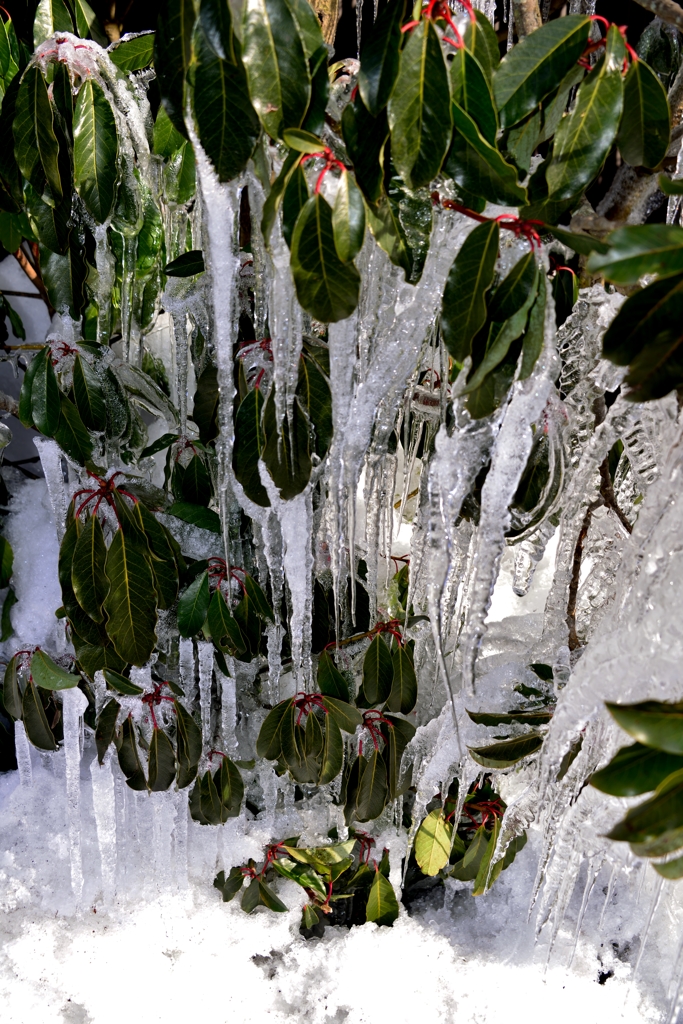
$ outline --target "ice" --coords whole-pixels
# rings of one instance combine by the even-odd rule
[[[106,754],[102,765],[98,764],[97,759],[93,759],[90,766],[93,800],[93,809],[95,818],[100,859],[103,898],[105,906],[112,906],[116,889],[117,843],[115,788],[112,770],[112,753],[110,749]]]
[[[88,705],[87,698],[77,687],[62,691],[62,708],[64,732],[64,752],[66,763],[66,789],[71,868],[71,883],[76,903],[80,903],[83,886],[83,877],[81,847],[81,836],[82,832],[80,811],[81,789],[80,773],[82,734],[82,716]]]
[[[16,757],[20,782],[21,786],[27,789],[31,788],[33,784],[33,777],[30,747],[23,722],[15,722],[14,732]]]

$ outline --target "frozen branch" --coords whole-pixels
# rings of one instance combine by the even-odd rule
[[[635,0],[639,5],[657,16],[663,21],[677,28],[679,31],[683,32],[683,9],[673,0]]]

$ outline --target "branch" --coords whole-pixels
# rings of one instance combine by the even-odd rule
[[[577,650],[581,647],[576,628],[576,607],[580,578],[583,549],[590,528],[593,512],[604,504],[602,497],[592,502],[587,508],[574,551],[572,567],[572,574],[569,589],[566,622],[569,630],[568,645],[571,652]]]
[[[657,16],[663,21],[671,25],[675,26],[678,30],[683,32],[683,9],[673,0],[635,0],[639,5]]]
[[[41,297],[47,306],[50,317],[54,315],[55,311],[51,304],[43,281],[37,271],[32,265],[21,247],[13,254],[26,275],[38,290]]]
[[[601,480],[600,493],[606,507],[611,510],[616,514],[625,530],[630,535],[632,532],[632,526],[625,514],[618,504],[614,491],[609,468],[609,457],[606,457],[601,464],[599,469]]]
[[[542,19],[540,10],[538,0],[513,0],[514,21],[518,37],[520,39],[532,33],[542,26]]]

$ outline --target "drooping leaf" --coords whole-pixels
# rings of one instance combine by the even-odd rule
[[[156,596],[151,568],[147,559],[139,547],[125,535],[123,529],[119,529],[115,534],[107,553],[105,572],[110,584],[110,590],[103,606],[108,617],[107,631],[117,653],[129,663],[140,666],[147,662],[153,650],[156,639]]]
[[[503,280],[493,292],[488,303],[488,314],[492,321],[503,322],[509,319],[519,311],[525,303],[530,292],[535,290],[537,270],[534,252],[530,251],[514,265]]]
[[[197,633],[202,627],[207,617],[210,603],[210,596],[208,572],[204,572],[193,581],[180,597],[177,610],[178,628],[181,636],[190,637]]]
[[[80,535],[75,546],[71,572],[71,576],[74,593],[82,609],[96,622],[103,622],[102,606],[109,591],[109,582],[105,574],[105,567],[107,552],[101,525],[97,515],[91,515]]]
[[[18,681],[17,662],[16,655],[11,657],[7,665],[4,675],[2,697],[4,707],[8,714],[15,720],[20,720],[22,716],[22,696]]]
[[[103,431],[106,425],[106,407],[102,384],[99,377],[88,362],[79,355],[77,355],[74,362],[73,373],[73,384],[76,406],[84,425],[89,429],[95,431]]]
[[[531,725],[538,725],[547,724],[552,718],[553,710],[539,710],[512,712],[472,712],[468,710],[467,714],[473,722],[487,726],[505,725],[515,723]]]
[[[107,45],[108,39],[98,19],[90,5],[84,0],[69,0],[70,6],[73,12],[77,33],[82,39],[90,38],[103,47]]]
[[[115,117],[111,107],[103,91],[98,84],[87,79],[81,87],[77,98],[74,116],[74,184],[86,207],[97,223],[101,224],[108,218],[113,206],[116,183],[118,141]]]
[[[202,751],[202,735],[199,727],[192,716],[180,701],[176,699],[175,703],[177,727],[177,784],[179,789],[185,788],[196,778],[198,766]]]
[[[14,589],[10,587],[4,599],[0,616],[0,642],[5,642],[13,635],[13,627],[11,619],[11,610],[18,600]]]
[[[391,0],[380,11],[372,28],[362,40],[360,69],[358,79],[358,87],[364,106],[372,117],[377,117],[386,106],[391,95],[398,74],[401,39],[401,23],[405,6],[405,0]]]
[[[280,757],[282,750],[282,744],[281,729],[284,716],[290,710],[292,703],[291,699],[281,702],[269,712],[261,727],[256,745],[256,752],[258,756],[270,760],[275,760]]]
[[[401,774],[401,764],[403,752],[415,733],[415,726],[403,719],[390,715],[384,715],[386,722],[382,727],[382,731],[385,741],[383,756],[387,770],[387,781],[389,798],[394,799],[407,790],[410,784],[410,772],[402,779]]]
[[[674,754],[683,754],[683,705],[653,701],[647,701],[636,704],[624,705],[606,702],[609,712],[619,725],[641,744]]]
[[[379,752],[375,749],[368,759],[358,758],[362,762],[354,817],[358,822],[365,822],[377,818],[383,811],[388,795],[385,763]]]
[[[54,436],[56,441],[63,450],[73,461],[83,465],[92,458],[92,440],[82,421],[76,406],[61,394],[60,403],[60,415],[59,424]]]
[[[360,276],[352,262],[344,263],[338,257],[334,240],[332,210],[322,195],[317,194],[306,202],[297,220],[291,244],[291,266],[299,302],[313,317],[327,323],[339,321],[351,315],[357,306],[360,282]]]
[[[272,184],[263,206],[263,212],[261,224],[261,231],[267,247],[269,245],[271,232],[286,188],[290,178],[299,164],[300,156],[297,150],[290,150],[284,161],[277,177]]]
[[[194,398],[192,417],[198,428],[201,442],[206,445],[218,435],[217,415],[219,395],[218,391],[217,368],[209,362],[198,380]]]
[[[601,791],[619,797],[634,796],[653,791],[671,774],[683,769],[683,755],[669,753],[636,743],[628,747],[621,748],[606,767],[593,774],[590,780],[591,784]]]
[[[5,537],[0,537],[0,589],[4,589],[9,585],[13,571],[13,563],[14,559],[12,547],[9,542]]]
[[[334,715],[328,714],[325,719],[324,734],[324,742],[320,758],[320,773],[317,780],[319,785],[324,785],[336,778],[342,768],[344,756],[344,747],[341,732]]]
[[[607,834],[609,838],[618,841],[627,841],[631,844],[633,852],[640,856],[661,856],[683,847],[683,770],[679,770],[666,778],[657,789],[652,797],[628,811],[624,819],[620,822]]]
[[[97,719],[95,734],[96,745],[99,765],[103,764],[105,755],[114,738],[118,715],[121,709],[121,705],[112,697],[103,707]]]
[[[140,758],[135,733],[135,727],[130,714],[123,722],[121,733],[121,741],[118,750],[118,758],[121,769],[126,777],[127,785],[135,791],[147,791],[147,782]]]
[[[464,881],[471,881],[476,879],[482,863],[487,854],[490,858],[489,841],[489,834],[483,824],[478,828],[461,861],[457,862],[453,869],[449,874],[459,880]]]
[[[235,420],[235,443],[233,449],[233,468],[237,479],[244,489],[246,496],[261,507],[267,507],[271,504],[267,492],[261,481],[258,466],[258,461],[265,445],[262,423],[263,397],[260,389],[255,388],[248,392],[238,408]]]
[[[25,189],[26,202],[26,211],[31,230],[40,243],[57,254],[64,255],[68,249],[71,230],[71,196],[66,197],[54,206],[48,205],[28,182]],[[19,247],[21,239],[20,235],[15,248]]]
[[[153,59],[155,36],[154,32],[148,31],[127,38],[124,34],[108,51],[110,59],[121,71],[128,73],[144,69],[150,65]]]
[[[346,703],[349,701],[349,687],[344,677],[338,669],[328,651],[324,650],[320,656],[318,664],[317,683],[321,693],[326,696],[335,698]]]
[[[494,855],[500,831],[500,818],[495,817],[490,837],[486,849],[482,857],[474,882],[472,896],[483,895],[503,869],[503,860],[492,868],[492,859]]]
[[[365,205],[363,197],[352,176],[348,173],[344,173],[339,183],[332,214],[332,222],[334,241],[337,254],[342,262],[347,262],[354,259],[362,247],[365,233]]]
[[[398,75],[388,104],[388,114],[392,145],[392,160],[409,188],[417,188],[428,184],[438,174],[445,156],[451,132],[448,74],[439,38],[432,22],[425,18],[413,30],[400,55]]]
[[[33,681],[29,678],[25,687],[22,700],[22,718],[28,739],[38,750],[52,751],[58,748],[49,725],[38,690]]]
[[[323,695],[323,704],[328,711],[335,719],[340,728],[345,731],[350,733],[354,733],[358,725],[362,724],[362,715],[360,711],[347,702],[328,695]]]
[[[154,728],[150,742],[148,775],[149,789],[153,792],[161,792],[167,790],[172,784],[175,779],[176,769],[174,748],[168,736],[161,728]]]
[[[500,62],[500,54],[498,41],[495,30],[486,16],[474,19],[469,18],[463,39],[465,46],[477,59],[487,77],[490,83]]]
[[[643,275],[673,276],[683,271],[683,228],[677,225],[661,224],[648,224],[617,229],[608,236],[607,249],[591,254],[588,266],[591,273],[601,274],[609,280],[621,285],[636,284]]]
[[[164,0],[159,14],[154,42],[154,64],[162,100],[167,114],[176,129],[183,137],[188,138],[184,120],[185,106],[185,83],[192,56],[192,34],[195,21],[195,6],[193,0]]]
[[[287,183],[282,200],[282,233],[287,245],[291,246],[291,242],[294,230],[299,214],[309,197],[308,187],[303,170],[299,163],[292,173]]]
[[[56,32],[65,32],[74,33],[75,29],[73,19],[65,0],[40,0],[35,15],[33,26],[33,44],[35,49]]]
[[[477,227],[469,234],[456,257],[449,273],[444,292],[441,317],[441,329],[444,342],[451,356],[461,364],[470,353],[472,340],[486,322],[486,295],[493,282],[499,243],[499,225],[493,220]]]
[[[24,176],[45,200],[52,204],[62,199],[63,194],[61,178],[59,171],[59,145],[54,128],[54,117],[45,80],[39,67],[35,64],[25,72],[18,91],[13,129],[14,137],[14,149],[17,162]]]
[[[519,41],[504,57],[493,77],[493,89],[503,128],[511,127],[534,110],[542,100],[554,90],[558,83],[582,55],[588,41],[591,24],[587,17],[579,15],[570,15],[550,22]]]
[[[453,101],[452,112],[454,129],[452,142],[445,163],[445,172],[455,180],[466,191],[494,203],[513,206],[523,206],[527,200],[526,189],[517,184],[517,172],[513,165],[506,162],[498,150],[488,142],[469,113]]]
[[[386,706],[387,710],[404,714],[409,714],[414,708],[417,701],[417,681],[412,656],[405,646],[397,646],[392,655],[393,678],[391,691],[387,700]]]
[[[46,345],[34,359],[35,367],[32,376],[31,403],[31,415],[33,423],[40,432],[49,437],[53,437],[59,425],[60,413],[60,393],[52,363],[52,355],[50,347]]]
[[[472,353],[473,367],[467,383],[465,393],[473,393],[484,384],[507,358],[515,341],[523,334],[527,323],[529,312],[536,299],[537,275],[532,287],[526,290],[525,300],[522,306],[508,319],[501,322],[491,322],[487,334],[483,331],[475,340]],[[532,270],[536,276],[536,264],[532,263]],[[515,355],[515,366],[517,360]]]
[[[476,124],[485,140],[491,145],[495,146],[498,124],[497,114],[489,84],[484,71],[476,57],[465,48],[459,48],[455,53],[449,71],[452,98],[456,104],[468,114]]]
[[[287,4],[298,28],[306,58],[311,59],[324,45],[320,21],[311,4],[306,0],[287,0]]]
[[[443,808],[436,808],[423,820],[415,837],[414,850],[416,861],[423,874],[430,876],[434,876],[448,863],[451,851],[452,823],[445,821]]]
[[[245,650],[245,644],[238,625],[228,608],[223,595],[220,590],[216,590],[211,598],[206,619],[206,625],[215,644],[222,650],[236,651],[242,654]],[[198,610],[197,617],[200,613]]]
[[[41,246],[40,253],[41,272],[51,304],[59,312],[66,312],[74,319],[79,320],[86,304],[85,285],[88,273],[88,269],[84,251],[71,234],[68,250],[62,255],[52,252]]]
[[[301,127],[311,93],[310,74],[299,29],[286,0],[245,0],[242,17],[242,56],[246,70],[251,100],[265,131],[273,138],[281,137],[284,129]]]
[[[263,414],[263,423],[265,442],[262,457],[272,479],[284,500],[289,500],[303,491],[309,481],[312,467],[310,456],[310,436],[308,423],[299,403],[295,398],[291,411],[291,417],[286,416],[278,425],[276,418],[274,386],[268,395]]]
[[[643,60],[632,61],[624,82],[624,99],[623,114],[617,139],[619,150],[624,160],[631,165],[654,168],[663,160],[669,146],[671,114],[666,93],[658,77]]]
[[[364,696],[370,706],[382,703],[387,700],[392,690],[393,676],[393,667],[392,658],[388,648],[381,635],[377,634],[366,651],[363,663],[363,682],[362,687]]]
[[[543,737],[535,732],[530,732],[518,737],[483,747],[468,747],[469,754],[477,763],[489,768],[499,769],[509,767],[540,749],[543,743]]]
[[[166,265],[163,269],[164,275],[172,277],[191,277],[195,275],[203,273],[205,269],[203,254],[201,250],[192,250],[184,253]]]
[[[108,686],[117,692],[126,695],[139,696],[144,693],[144,689],[133,683],[126,677],[115,671],[109,668],[104,668],[103,673]]]
[[[387,926],[391,925],[399,916],[399,905],[393,887],[389,881],[381,872],[377,870],[371,886],[366,908],[366,921]]]
[[[353,165],[357,184],[369,203],[376,203],[380,198],[382,191],[383,172],[382,159],[384,147],[389,134],[388,118],[384,110],[375,118],[368,112],[359,93],[345,106],[342,116],[342,132],[348,155]]]

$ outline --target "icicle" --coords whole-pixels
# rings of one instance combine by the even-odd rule
[[[185,890],[188,886],[188,804],[185,790],[180,790],[175,794],[176,806],[174,833],[174,859],[176,883],[178,890]]]
[[[271,232],[270,249],[272,268],[269,278],[268,313],[273,361],[273,377],[275,388],[276,421],[281,423],[286,415],[291,431],[295,393],[298,380],[299,365],[302,343],[302,311],[297,300],[290,265],[290,251],[283,237],[278,217]]]
[[[195,667],[195,655],[194,644],[191,639],[180,638],[179,643],[179,663],[181,680],[185,696],[189,702],[195,701],[197,690]]]
[[[188,343],[187,316],[185,312],[178,312],[172,311],[171,316],[173,328],[173,349],[175,368],[175,389],[177,393],[177,403],[179,414],[179,431],[181,436],[185,435],[187,427],[188,397]]]
[[[109,224],[93,225],[92,229],[96,243],[96,256],[97,282],[96,299],[98,312],[97,323],[97,340],[99,344],[108,346],[110,333],[110,313],[111,295],[115,279],[115,261],[110,249],[108,236]]]
[[[134,300],[135,280],[135,268],[137,252],[137,235],[131,236],[123,235],[123,244],[121,299],[121,330],[126,361],[137,365],[136,353],[131,346],[132,314]]]
[[[71,867],[71,883],[76,902],[80,902],[83,886],[83,879],[81,849],[80,784],[81,736],[81,722],[82,716],[88,705],[87,699],[78,687],[62,690],[62,704],[66,769],[66,788]]]
[[[603,862],[602,858],[598,858],[596,867],[596,859],[591,858],[588,863],[587,868],[587,876],[578,917],[576,924],[572,949],[567,968],[571,968],[575,956],[579,938],[589,898],[602,868]]]
[[[95,757],[90,766],[93,800],[93,807],[100,857],[104,906],[112,906],[116,890],[117,848],[116,805],[114,779],[112,773],[112,751],[108,750],[101,766]]]
[[[222,750],[226,753],[231,755],[235,753],[237,749],[236,729],[237,721],[236,682],[234,675],[226,676],[220,673],[221,703],[221,734]]]
[[[199,695],[204,755],[212,748],[211,699],[213,672],[214,648],[211,642],[197,641],[199,669]]]
[[[171,840],[176,812],[176,802],[174,793],[170,791],[149,794],[153,813],[153,843],[154,879],[157,890],[161,891],[170,885],[173,877],[173,870],[171,858],[172,848]]]
[[[601,912],[599,923],[599,930],[602,930],[607,909],[611,903],[613,896],[617,872],[617,867],[615,863],[612,867],[606,895]]]
[[[515,558],[514,575],[512,587],[515,594],[520,597],[524,597],[529,591],[538,564],[543,558],[547,544],[555,532],[556,526],[547,518],[537,530],[515,548]]]
[[[67,498],[64,477],[62,452],[56,441],[42,437],[34,437],[33,441],[38,451],[52,509],[53,517],[59,543],[64,537],[67,508]]]
[[[33,784],[33,779],[30,749],[24,725],[22,721],[16,721],[14,725],[14,733],[16,757],[20,781],[21,788],[32,788]]]
[[[262,185],[254,175],[249,175],[248,191],[251,220],[251,247],[253,263],[254,295],[254,327],[256,339],[260,340],[266,336],[266,324],[268,317],[269,269],[268,256],[261,230],[261,223],[263,210],[264,194]]]
[[[649,936],[652,923],[661,898],[665,879],[661,875],[657,874],[655,880],[652,897],[646,920],[640,934],[640,945],[631,976],[630,983],[631,991],[635,982],[643,955]],[[645,867],[647,871],[647,864]]]

